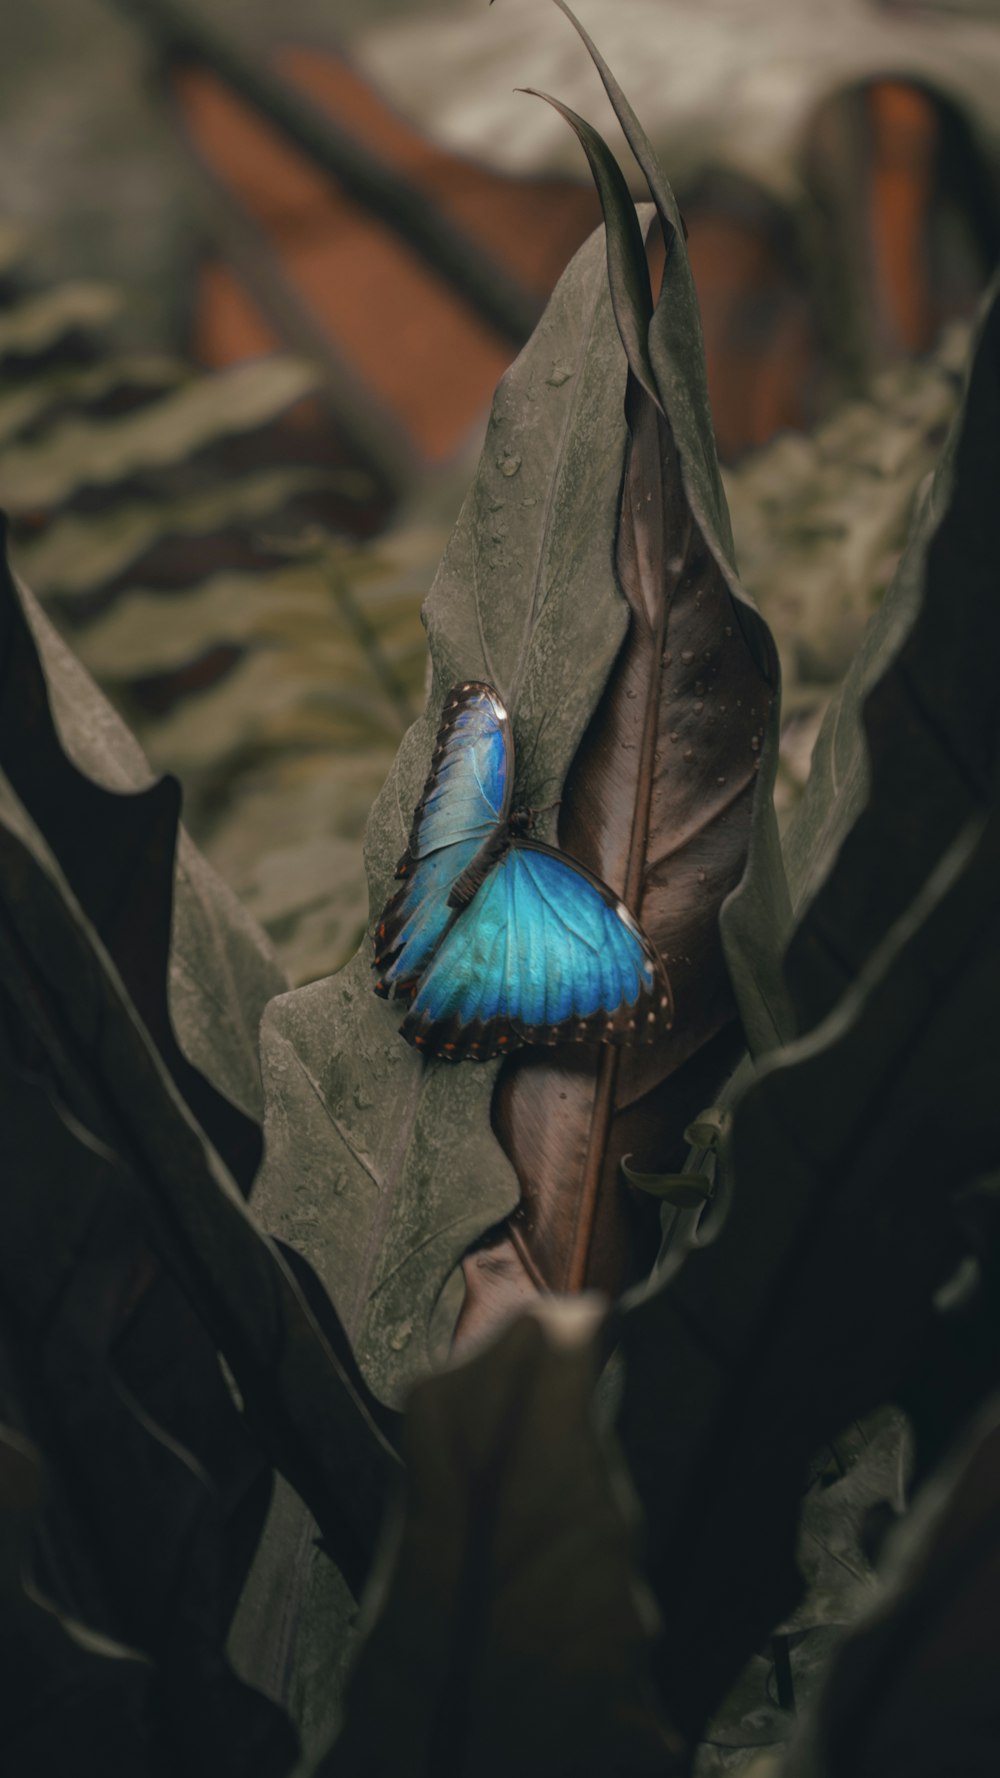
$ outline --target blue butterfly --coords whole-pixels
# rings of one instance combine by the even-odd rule
[[[632,914],[602,881],[564,854],[527,836],[531,815],[511,812],[515,762],[510,718],[495,689],[474,681],[455,687],[445,703],[427,782],[414,814],[409,843],[395,873],[403,885],[389,901],[374,929],[376,993],[411,1000],[400,1034],[423,1051],[446,1060],[485,1060],[528,1043],[552,1044],[567,1039],[618,1044],[652,1041],[670,1022],[670,992],[663,964]]]

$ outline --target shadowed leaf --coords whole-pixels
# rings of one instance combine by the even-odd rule
[[[1000,1650],[1000,1501],[997,1484],[1000,1455],[1000,1406],[994,1396],[945,1467],[923,1491],[893,1545],[888,1585],[834,1656],[826,1682],[781,1771],[788,1778],[881,1778],[890,1772],[920,1778],[951,1771],[984,1778],[993,1768],[1000,1726],[997,1692],[992,1680]]]
[[[7,670],[16,656],[17,668],[3,703],[0,734],[26,796],[51,816],[54,849],[71,849],[80,869],[99,879],[103,861],[89,856],[89,829],[81,810],[101,811],[99,819],[129,831],[129,808],[151,808],[152,773],[137,742],[29,596],[5,571],[0,581]],[[169,922],[169,1015],[185,1057],[243,1112],[258,1117],[262,1106],[257,1043],[258,1022],[266,1002],[286,984],[262,934],[181,829],[177,851],[172,915]],[[150,970],[145,952],[150,934],[133,931],[129,937],[140,968]],[[128,922],[128,904],[108,907],[109,919]],[[131,846],[134,867],[144,869],[138,836]],[[32,750],[25,752],[21,741],[26,732],[35,737]],[[115,857],[123,870],[127,861],[116,844]],[[150,994],[162,995],[162,986],[150,981]],[[145,801],[121,794],[146,792]]]
[[[355,1387],[352,1361],[332,1310],[325,1325],[340,1353],[321,1332],[282,1260],[252,1222],[228,1174],[183,1105],[97,933],[78,905],[49,850],[3,779],[3,820],[0,829],[0,903],[3,909],[2,979],[73,1114],[119,1157],[140,1194],[155,1253],[190,1301],[231,1368],[268,1458],[291,1479],[313,1512],[348,1578],[357,1584],[365,1571],[393,1458]]]
[[[738,1671],[776,1622],[789,1616],[803,1587],[793,1560],[798,1496],[809,1456],[847,1423],[896,1394],[934,1325],[933,1295],[963,1253],[954,1194],[995,1155],[1000,1129],[992,1085],[997,1045],[984,1036],[984,1019],[1000,984],[1000,832],[996,821],[968,830],[827,1021],[764,1065],[735,1112],[733,1130],[734,1199],[716,1243],[692,1254],[677,1278],[630,1311],[622,1327],[628,1378],[620,1434],[651,1521],[650,1576],[667,1618],[659,1670],[670,1710],[695,1735]],[[952,1108],[959,1094],[966,1114],[962,1136],[956,1141]]]
[[[41,658],[6,561],[4,533],[0,535],[0,765],[50,844],[82,906],[106,944],[139,1013],[182,1095],[247,1194],[260,1159],[259,1129],[242,1109],[228,1102],[183,1054],[175,1035],[168,998],[168,956],[171,939],[174,869],[180,797],[177,782],[167,779],[127,796],[98,784],[68,757],[55,723]],[[228,1036],[215,1041],[221,1049],[232,1041]],[[221,958],[211,972],[219,976]]]
[[[633,1567],[631,1502],[624,1475],[595,1422],[592,1391],[599,1364],[599,1305],[554,1303],[508,1328],[492,1348],[414,1390],[403,1430],[408,1479],[363,1611],[368,1620],[356,1666],[348,1684],[345,1726],[315,1778],[449,1774],[451,1778],[501,1778],[516,1770],[527,1778],[635,1778],[680,1772],[681,1744],[658,1710],[648,1677],[648,1649],[657,1625]]]
[[[7,1237],[0,1260],[4,1334],[18,1358],[26,1424],[48,1463],[52,1489],[41,1519],[42,1572],[51,1598],[89,1628],[145,1654],[151,1662],[148,1707],[158,1738],[193,1773],[212,1774],[224,1759],[235,1773],[281,1776],[295,1755],[295,1737],[273,1706],[238,1682],[222,1655],[228,1623],[263,1523],[271,1478],[229,1395],[211,1342],[172,1282],[156,1273],[136,1192],[109,1154],[63,1111],[39,1081],[23,1077],[9,1053],[0,1076]],[[4,997],[4,1034],[18,1043],[17,1012]]]
[[[39,1454],[19,1430],[6,1424],[0,1430],[0,1610],[4,1679],[4,1713],[0,1736],[0,1753],[10,1778],[34,1778],[35,1774],[73,1770],[81,1778],[153,1778],[156,1766],[145,1715],[149,1668],[133,1651],[117,1646],[64,1618],[43,1600],[30,1578],[32,1528],[43,1492]],[[5,1417],[10,1411],[8,1379],[0,1381]]]
[[[670,1617],[663,1642],[663,1679],[678,1719],[694,1732],[775,1621],[791,1613],[802,1585],[793,1563],[794,1524],[802,1473],[811,1454],[851,1420],[911,1387],[942,1337],[932,1295],[969,1248],[956,1203],[961,1186],[995,1164],[998,1143],[995,1000],[1000,983],[1000,831],[997,818],[995,704],[984,710],[980,686],[982,639],[996,619],[992,521],[999,444],[991,420],[997,401],[996,309],[985,325],[952,462],[946,461],[931,501],[940,527],[922,526],[868,640],[865,719],[871,750],[869,801],[850,829],[862,793],[852,774],[835,787],[848,803],[843,815],[827,804],[827,831],[850,827],[835,869],[840,948],[854,978],[808,1035],[764,1062],[735,1111],[727,1174],[732,1201],[713,1244],[692,1255],[680,1275],[647,1293],[622,1320],[627,1372],[621,1434],[652,1528],[651,1574]],[[874,813],[893,804],[894,830],[921,837],[884,861],[885,879],[872,877]],[[922,724],[897,699],[899,685],[936,686],[938,721]],[[939,812],[938,785],[956,759],[968,766],[956,811]],[[984,1385],[988,1352],[970,1378],[953,1368],[949,1386],[960,1407]],[[961,515],[961,542],[948,575],[934,572],[935,554],[954,533],[947,514]],[[923,740],[944,739],[940,769],[930,749],[931,783],[910,771]],[[861,760],[848,703],[834,741],[848,759]],[[788,978],[798,997],[807,979],[793,945]],[[803,937],[828,895],[822,888],[804,915]],[[824,1001],[801,1000],[811,1020]],[[731,1592],[735,1567],[742,1576],[738,1602]],[[903,732],[882,715],[895,710]]]

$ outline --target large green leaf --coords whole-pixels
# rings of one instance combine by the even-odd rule
[[[544,720],[545,759],[518,792],[529,800],[543,774],[551,784],[535,801],[548,801],[570,762],[621,642],[627,614],[614,583],[611,554],[624,449],[624,360],[608,296],[603,237],[595,236],[567,270],[532,340],[499,385],[478,470],[425,609],[434,672],[427,714],[410,730],[370,821],[366,844],[371,909],[376,912],[388,896],[428,765],[443,697],[454,682],[476,676],[494,683],[512,711],[518,753],[527,762]],[[267,1156],[260,1186],[261,1212],[277,1232],[306,1213],[314,1225],[306,1250],[330,1288],[367,1374],[378,1391],[393,1396],[446,1350],[463,1290],[453,1271],[470,1242],[514,1208],[517,1182],[488,1125],[495,1066],[448,1069],[425,1062],[398,1037],[399,1010],[373,996],[367,945],[345,971],[273,1004],[264,1025],[263,1058],[268,1095]]]

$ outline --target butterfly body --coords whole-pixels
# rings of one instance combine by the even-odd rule
[[[531,813],[512,809],[514,751],[509,719],[495,689],[478,681],[456,687],[446,701],[430,771],[396,875],[403,885],[389,901],[374,931],[376,992],[411,1002],[400,1033],[423,1051],[450,1060],[485,1060],[525,1044],[568,1040],[625,1043],[651,1041],[670,1021],[670,996],[663,964],[628,909],[601,880],[566,855],[530,836]]]

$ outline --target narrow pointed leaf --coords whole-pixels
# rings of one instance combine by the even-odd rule
[[[737,577],[734,545],[712,429],[699,310],[689,261],[683,245],[683,224],[675,199],[641,123],[592,40],[563,0],[554,0],[584,42],[650,190],[663,228],[667,261],[648,340],[661,405],[668,416],[686,500],[699,533],[733,601],[734,615],[763,678],[777,686],[774,642]],[[746,868],[720,913],[726,957],[750,1051],[760,1053],[791,1032],[794,1024],[780,963],[790,929],[790,909],[775,818],[770,803],[778,752],[779,699],[775,697],[760,754],[760,785]]]
[[[526,94],[544,99],[570,124],[585,152],[599,195],[605,222],[609,285],[615,318],[631,371],[654,403],[658,403],[655,375],[649,357],[648,332],[653,313],[653,302],[643,234],[632,198],[620,168],[596,130],[588,122],[551,95],[526,88]]]

